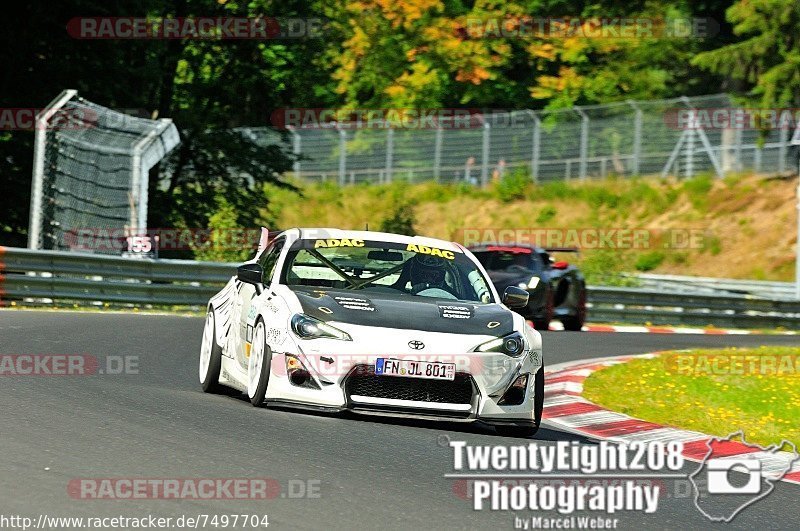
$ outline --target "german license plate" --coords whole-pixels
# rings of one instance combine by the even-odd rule
[[[375,366],[375,374],[379,375],[442,380],[454,380],[456,367],[455,363],[432,362],[411,360],[400,360],[388,358],[377,358]]]

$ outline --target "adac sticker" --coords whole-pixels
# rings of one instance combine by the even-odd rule
[[[364,240],[356,239],[351,239],[343,238],[341,239],[320,239],[316,240],[314,244],[314,248],[321,248],[344,247],[364,247]]]
[[[422,245],[408,244],[407,248],[406,250],[428,255],[435,256],[443,258],[450,260],[454,260],[455,256],[452,251],[435,248]]]

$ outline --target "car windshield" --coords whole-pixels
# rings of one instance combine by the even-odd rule
[[[530,249],[518,247],[497,247],[486,250],[472,251],[475,256],[488,271],[501,271],[518,269],[533,270],[534,266],[531,256],[532,252]]]
[[[303,286],[338,289],[359,290],[367,292],[439,298],[484,303],[494,302],[487,281],[474,262],[462,252],[415,244],[407,244],[342,238],[338,239],[297,240],[290,249],[282,273],[281,282],[289,286]]]

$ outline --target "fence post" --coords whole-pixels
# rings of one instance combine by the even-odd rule
[[[346,144],[347,140],[346,135],[346,131],[337,126],[337,130],[338,128],[340,138],[339,147],[340,151],[339,158],[339,182],[340,186],[344,186],[346,177]]]
[[[782,173],[786,171],[787,145],[789,140],[788,135],[788,127],[784,126],[780,126],[780,131],[779,157],[778,166],[778,172]]]
[[[800,302],[800,160],[798,160],[798,184],[796,192],[797,202],[797,229],[795,251],[796,251],[795,292],[795,298]],[[800,125],[798,125],[794,132],[790,141],[791,145],[796,147],[794,149],[800,149]]]
[[[386,149],[385,172],[386,182],[389,183],[392,181],[393,164],[393,155],[394,133],[394,129],[390,126],[387,131],[386,142]]]
[[[434,159],[433,168],[433,173],[435,181],[439,182],[440,178],[441,168],[441,160],[442,138],[443,133],[441,125],[437,125],[435,133]]]
[[[690,178],[694,177],[694,168],[693,164],[694,150],[695,130],[689,130],[686,139],[686,145],[684,154],[685,160],[685,177]]]
[[[743,167],[742,158],[742,128],[738,126],[735,130],[735,161],[734,166],[737,171],[742,171]]]
[[[488,171],[489,165],[491,125],[483,118],[483,129],[482,152],[481,184],[482,187],[486,187],[488,182],[488,177],[489,173]]]
[[[293,155],[294,155],[293,168],[294,175],[296,179],[299,179],[300,173],[300,162],[299,157],[301,153],[301,138],[299,134],[293,126],[287,126],[292,135]]]
[[[581,125],[580,148],[579,171],[579,177],[581,180],[585,180],[587,176],[588,140],[588,133],[589,117],[580,107],[575,107],[576,111],[580,114],[582,123]]]
[[[540,141],[541,127],[541,121],[535,111],[529,110],[533,120],[532,149],[531,164],[531,175],[534,183],[538,184],[539,180]]]
[[[642,139],[642,130],[643,112],[635,100],[628,100],[627,103],[635,110],[634,121],[633,156],[633,163],[632,172],[633,176],[638,176],[640,173]]]
[[[63,105],[77,94],[76,89],[63,90],[60,95],[50,102],[42,113],[36,117],[36,126],[34,140],[34,155],[32,185],[30,204],[28,240],[28,249],[40,249],[42,217],[42,200],[45,160],[45,142],[48,131],[47,122]]]

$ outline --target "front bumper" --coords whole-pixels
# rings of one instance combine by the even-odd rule
[[[531,425],[536,423],[534,375],[539,367],[526,360],[518,360],[501,375],[485,374],[480,369],[474,372],[465,369],[487,368],[491,363],[475,363],[474,359],[484,359],[496,355],[469,353],[461,356],[468,361],[458,364],[454,381],[422,379],[375,375],[373,362],[366,361],[352,364],[340,379],[315,369],[310,358],[298,354],[319,388],[300,387],[292,383],[285,372],[286,354],[277,353],[272,356],[272,368],[267,396],[269,402],[336,411],[351,411],[356,413],[465,421],[481,420],[492,424]],[[525,395],[518,405],[500,405],[500,400],[520,374],[529,374]]]

